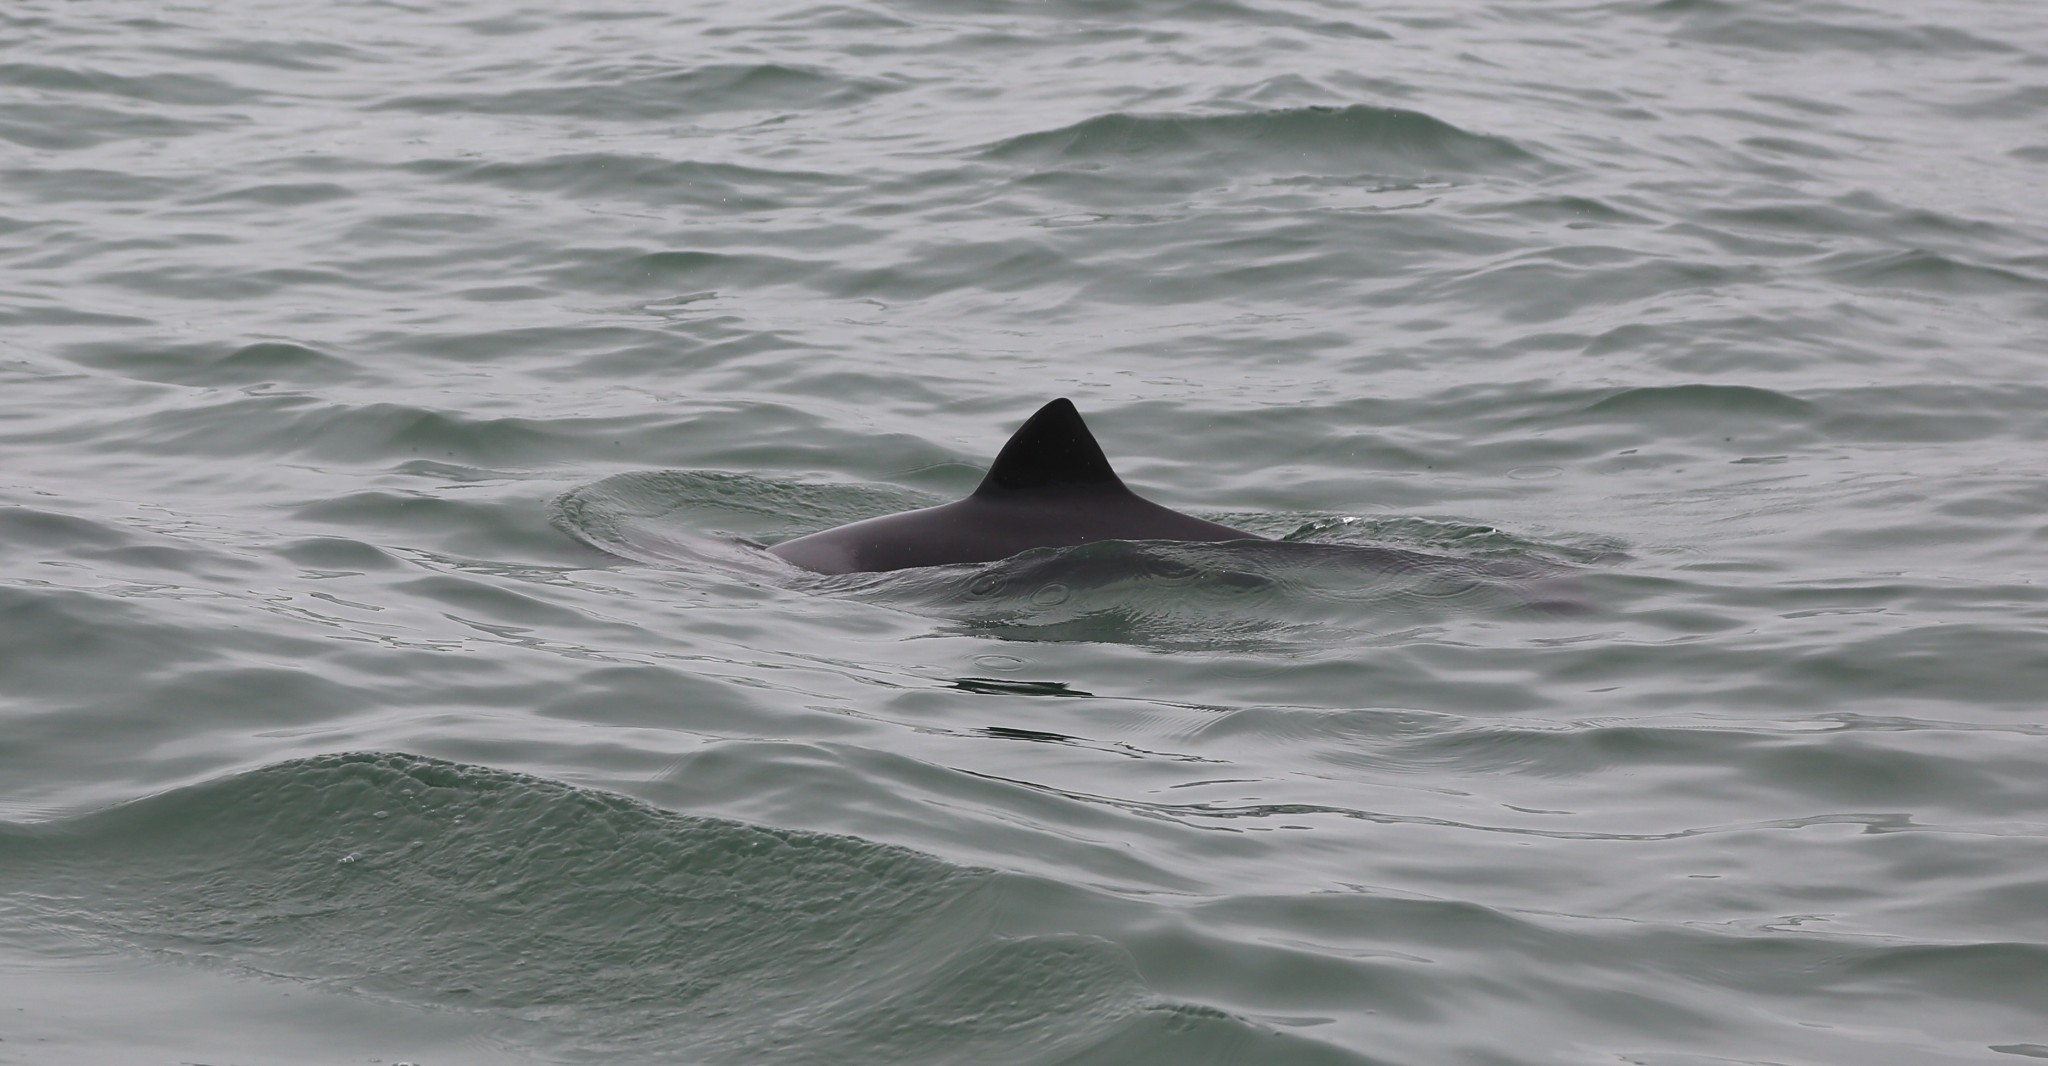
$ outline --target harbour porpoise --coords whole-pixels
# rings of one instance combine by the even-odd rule
[[[1171,510],[1138,496],[1119,479],[1074,405],[1064,397],[1044,405],[1012,435],[973,494],[953,503],[864,520],[788,540],[767,549],[788,562],[815,572],[837,574],[996,561],[1036,548],[1066,547],[1102,541],[1262,541],[1266,538]]]

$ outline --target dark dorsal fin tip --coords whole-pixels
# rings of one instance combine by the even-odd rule
[[[1073,403],[1064,397],[1047,403],[1020,427],[1002,448],[976,493],[1059,487],[1123,487]]]

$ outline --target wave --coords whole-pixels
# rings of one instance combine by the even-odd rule
[[[1441,171],[1479,173],[1530,166],[1538,157],[1506,137],[1471,133],[1419,111],[1363,105],[1314,106],[1221,115],[1157,115],[1118,113],[1097,116],[1069,126],[1012,137],[989,146],[982,154],[992,160],[1036,165],[1140,163],[1150,165],[1179,159],[1198,160],[1207,168],[1226,162],[1256,170],[1297,170],[1336,167],[1383,172]]]
[[[762,62],[758,64],[712,64],[685,70],[626,76],[623,71],[590,71],[588,83],[515,89],[507,91],[412,94],[393,98],[373,106],[378,110],[400,110],[431,114],[486,114],[551,116],[601,120],[642,121],[738,110],[816,109],[848,106],[892,90],[896,86],[882,79],[853,77],[807,67]]]
[[[692,1061],[1107,1062],[1141,1044],[1150,1054],[1221,1063],[1230,1048],[1268,1047],[1297,1062],[1360,1061],[1207,1007],[1160,1002],[1148,993],[1125,952],[1101,937],[1061,932],[1004,933],[1003,897],[1016,878],[850,837],[776,829],[664,811],[630,799],[527,775],[399,753],[345,753],[286,762],[33,828],[0,823],[0,884],[40,922],[98,939],[346,994],[500,1018],[553,1056],[642,1059],[688,1049]]]

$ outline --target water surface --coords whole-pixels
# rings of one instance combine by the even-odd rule
[[[0,1003],[0,1062],[839,1063],[2006,1063],[2048,1056],[2047,510],[2048,340],[2048,15],[2030,4],[1853,2],[1345,5],[1312,0],[516,6],[17,2],[0,23]],[[1280,558],[1198,546],[1103,545],[970,567],[827,579],[789,569],[751,545],[965,494],[1013,427],[1058,395],[1074,397],[1125,479],[1157,501],[1292,544]],[[1320,564],[1349,546],[1437,560],[1411,569]]]

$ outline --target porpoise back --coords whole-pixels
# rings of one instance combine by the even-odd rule
[[[1108,540],[1230,541],[1265,538],[1171,510],[1137,496],[1118,478],[1074,405],[1064,397],[1046,404],[1013,434],[974,493],[954,503],[855,522],[779,543],[768,550],[793,564],[817,572],[835,574],[994,561],[1036,548],[1063,547]]]

